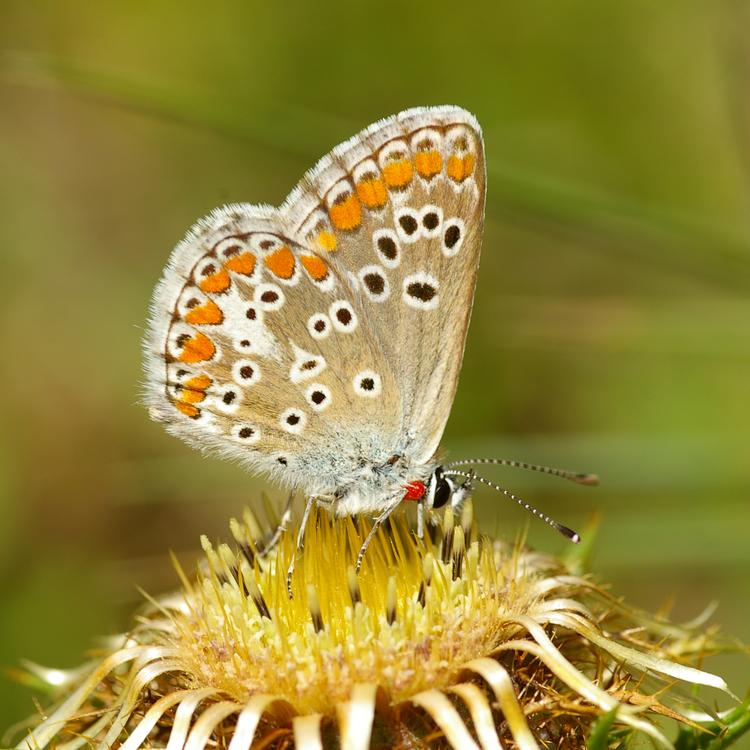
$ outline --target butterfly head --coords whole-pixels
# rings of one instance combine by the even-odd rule
[[[423,501],[427,509],[440,509],[449,503],[453,506],[459,506],[468,494],[470,489],[470,478],[460,484],[446,474],[443,466],[437,466],[426,481],[416,480],[409,482],[405,487],[404,501]]]

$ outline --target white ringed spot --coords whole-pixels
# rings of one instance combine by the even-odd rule
[[[395,214],[396,226],[396,230],[401,241],[408,244],[414,243],[420,238],[420,218],[418,213],[413,209],[409,207],[404,207],[397,210]]]
[[[279,420],[280,425],[283,430],[292,434],[300,434],[305,428],[307,421],[307,416],[303,411],[294,407],[290,407],[281,414]]]
[[[329,312],[330,319],[335,330],[342,333],[351,333],[357,328],[358,322],[358,318],[351,304],[345,300],[337,300],[330,305]]]
[[[256,285],[254,299],[255,303],[265,311],[277,311],[284,305],[285,301],[284,293],[278,285],[269,283],[265,283]]]
[[[422,237],[431,238],[440,236],[443,222],[443,211],[439,206],[428,204],[421,209],[419,216]]]
[[[261,429],[254,424],[244,423],[232,425],[231,434],[235,440],[244,444],[251,445],[257,443],[261,436]]]
[[[373,244],[379,259],[386,268],[394,269],[401,263],[401,250],[396,232],[388,228],[384,228],[375,231],[373,234]]]
[[[439,302],[438,292],[439,288],[439,283],[436,278],[424,272],[417,272],[404,278],[403,283],[403,291],[402,298],[405,304],[416,309],[427,310],[436,308]]]
[[[308,320],[307,325],[307,329],[311,337],[318,340],[326,338],[330,334],[332,325],[328,316],[323,313],[314,313]]]
[[[243,393],[242,389],[231,385],[221,389],[221,391],[215,396],[214,401],[217,409],[221,412],[227,414],[233,414],[238,410],[243,398]]]
[[[313,354],[293,345],[296,358],[290,369],[289,374],[290,380],[296,384],[309,379],[318,375],[326,368],[326,361],[322,356]]]
[[[380,376],[375,372],[371,370],[363,370],[355,375],[352,381],[352,385],[355,393],[360,396],[368,398],[375,398],[379,396],[382,390],[382,382]]]
[[[253,234],[249,237],[249,243],[252,250],[260,255],[272,252],[281,248],[285,243],[281,237],[275,234],[258,232]]]
[[[248,359],[239,359],[232,365],[232,375],[235,382],[244,387],[252,386],[261,379],[261,371],[259,366],[255,361]]]
[[[463,243],[465,231],[465,225],[462,219],[457,217],[453,217],[445,221],[443,228],[442,245],[441,251],[445,257],[454,257],[459,251]]]
[[[312,383],[307,389],[305,395],[306,399],[313,410],[319,412],[323,411],[329,407],[332,401],[331,392],[327,386],[319,383]]]
[[[378,302],[385,301],[390,295],[390,286],[383,268],[377,265],[369,265],[360,269],[358,276],[366,294],[371,301]]]

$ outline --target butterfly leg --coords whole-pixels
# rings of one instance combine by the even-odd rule
[[[401,504],[402,498],[398,496],[395,501],[380,514],[375,520],[371,529],[361,547],[358,553],[355,568],[357,574],[361,567],[366,551],[380,526],[384,523],[397,507]]]
[[[286,530],[292,515],[292,507],[295,495],[293,491],[290,494],[279,522],[275,529],[271,538],[263,548],[261,552],[262,556],[268,555],[277,545],[282,535]]]
[[[292,577],[294,572],[297,554],[302,549],[304,540],[304,535],[311,511],[318,499],[314,496],[307,499],[305,508],[297,536],[296,545],[288,568],[286,582],[288,595],[291,600],[293,598],[292,587]]]

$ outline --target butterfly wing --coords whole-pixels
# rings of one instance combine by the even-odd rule
[[[384,462],[395,453],[429,458],[439,441],[454,394],[474,287],[484,200],[484,171],[479,128],[469,114],[457,108],[417,109],[378,123],[333,151],[308,173],[280,209],[246,205],[226,206],[198,223],[173,253],[154,296],[145,348],[147,401],[153,417],[165,423],[167,429],[198,448],[230,457],[311,493],[329,493],[355,479],[363,464]]]
[[[443,432],[455,394],[472,304],[482,240],[486,185],[483,143],[478,123],[470,113],[456,107],[415,108],[378,123],[335,149],[299,186],[303,193],[323,197],[322,206],[311,215],[303,208],[304,221],[298,230],[310,245],[335,250],[327,257],[340,276],[349,280],[354,304],[366,317],[383,361],[389,365],[401,399],[401,434],[407,437],[407,454],[416,465],[433,457]]]

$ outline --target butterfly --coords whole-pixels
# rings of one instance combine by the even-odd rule
[[[458,468],[480,460],[441,465],[437,452],[455,395],[474,295],[482,239],[486,189],[485,153],[481,130],[475,116],[456,106],[414,108],[379,121],[333,149],[306,174],[280,207],[236,204],[220,208],[198,222],[174,250],[154,294],[145,345],[146,399],[151,415],[170,432],[202,451],[237,461],[252,472],[265,474],[307,498],[299,539],[313,503],[328,504],[335,515],[375,514],[371,535],[404,500],[418,501],[420,534],[424,510],[462,502],[475,478],[497,488],[573,538],[575,534],[499,486]],[[545,471],[589,484],[592,476],[509,461],[491,461]],[[289,519],[288,505],[279,528]]]

